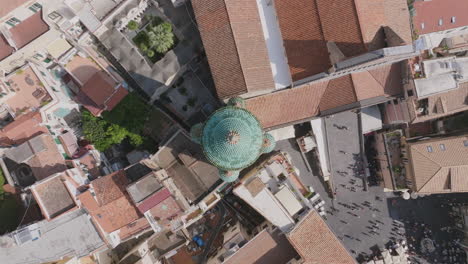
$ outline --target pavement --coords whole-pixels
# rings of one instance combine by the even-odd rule
[[[452,205],[468,204],[468,195],[460,193],[456,194],[432,195],[409,200],[404,200],[400,198],[389,199],[388,202],[392,217],[404,223],[407,231],[406,234],[410,251],[414,252],[415,263],[466,263],[466,255],[462,249],[457,245],[455,241],[463,237],[463,233],[451,228],[455,226],[454,217],[450,215]],[[431,240],[435,246],[435,250],[432,252],[425,250],[421,247],[421,241],[426,238]]]
[[[359,159],[360,148],[357,113],[345,112],[326,118],[326,131],[328,139],[328,146],[331,162],[330,167],[331,179],[335,184],[336,200],[329,197],[320,178],[308,171],[294,139],[278,141],[275,149],[287,152],[291,157],[292,163],[300,172],[299,176],[305,185],[312,186],[325,202],[325,208],[327,212],[326,221],[333,231],[349,251],[356,257],[362,253],[370,255],[375,247],[383,248],[392,239],[398,240],[404,237],[392,231],[394,221],[391,217],[386,199],[394,197],[393,193],[384,193],[381,187],[371,187],[364,192],[360,169],[356,169]],[[352,210],[346,207],[355,207]]]

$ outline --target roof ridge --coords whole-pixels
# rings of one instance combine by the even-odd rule
[[[227,2],[226,0],[222,0],[224,3],[224,9],[226,10],[226,14],[229,20],[228,26],[230,29],[231,35],[235,44],[236,56],[239,62],[239,66],[242,72],[242,77],[247,93],[249,92],[247,82],[245,78],[245,73],[243,65],[242,67],[241,57],[239,53],[238,43],[234,35],[234,31],[232,25],[233,24],[231,18],[230,13],[227,7]],[[258,11],[258,6],[257,8],[257,13]],[[256,5],[258,4],[256,3],[255,3]]]
[[[352,89],[355,99],[355,101],[359,101],[358,98],[358,96],[356,90],[356,85],[354,77],[353,79],[354,74],[349,74],[350,78],[351,78],[351,82],[353,86],[353,89]]]
[[[367,50],[367,43],[365,43],[363,33],[363,29],[359,13],[358,11],[357,2],[356,0],[353,0],[353,4],[355,13],[358,21],[359,21],[359,31],[361,40]]]
[[[421,186],[418,191],[422,190],[428,183],[429,185],[429,181],[430,183],[436,175],[443,169],[446,167],[440,167],[439,170],[436,171],[436,173],[434,173],[434,175]]]
[[[368,72],[376,82],[380,84],[380,85],[385,91],[385,87],[384,87],[385,85],[378,80],[374,75],[375,74],[372,74],[370,70],[365,71]],[[379,69],[381,70],[383,68],[389,65],[385,65],[380,67],[374,69],[374,70]],[[390,64],[390,68],[391,66],[392,65],[394,64]]]

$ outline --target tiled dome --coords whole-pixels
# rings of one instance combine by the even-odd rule
[[[275,148],[276,144],[274,137],[270,134],[269,133],[265,133],[264,135],[262,149],[262,153],[267,153],[271,152]]]
[[[198,144],[201,144],[201,140],[203,129],[203,123],[198,123],[191,127],[190,132],[191,139]]]
[[[231,106],[227,106],[218,110],[210,116],[204,126],[201,141],[205,156],[214,166],[226,171],[233,171],[242,169],[254,163],[260,155],[263,142],[263,134],[261,126],[258,120],[250,112],[245,109]]]
[[[242,108],[246,108],[245,107],[246,104],[244,99],[240,97],[233,97],[229,99],[228,104],[228,105]]]
[[[219,175],[222,180],[226,182],[234,182],[239,176],[239,171],[229,171],[219,170]]]

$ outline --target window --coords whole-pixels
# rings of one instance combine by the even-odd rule
[[[62,16],[58,13],[54,11],[55,12],[53,12],[49,14],[48,15],[49,18],[53,20],[54,20],[61,17]]]
[[[427,146],[427,151],[431,153],[432,151],[433,153],[433,150],[431,146]]]
[[[456,18],[457,17],[453,16],[451,18],[451,23],[455,23],[456,22]]]
[[[468,147],[468,140],[464,140],[464,142],[463,142],[465,147]]]
[[[425,24],[423,23],[421,23],[421,29],[424,29],[425,28]]]
[[[445,144],[441,144],[439,145],[440,149],[440,150],[445,151],[446,149],[446,148]]]
[[[22,21],[14,17],[13,17],[11,18],[5,22],[7,24],[13,27],[14,26],[20,23]]]
[[[438,23],[440,27],[441,26],[443,25],[443,20],[441,19],[440,18]]]

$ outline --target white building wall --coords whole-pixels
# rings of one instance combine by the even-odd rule
[[[262,27],[267,48],[276,89],[281,89],[291,85],[292,81],[287,60],[282,38],[273,1],[274,0],[256,0],[258,6]]]
[[[456,36],[468,34],[468,26],[463,26],[465,27],[461,27],[442,31],[430,33],[422,35],[421,36],[424,40],[426,44],[426,48],[430,50],[439,46],[441,42],[444,38],[448,38]]]
[[[324,179],[324,180],[328,180],[330,175],[328,161],[328,159],[326,141],[326,134],[324,128],[323,121],[320,117],[319,119],[315,119],[310,121],[314,135],[316,140],[320,163],[321,168]]]
[[[244,185],[240,185],[233,190],[234,194],[235,194],[246,202],[256,210],[270,222],[274,225],[278,227],[281,231],[286,232],[290,230],[294,225],[294,221],[287,212],[271,193],[268,189],[265,188],[254,197],[251,194],[248,190]]]

